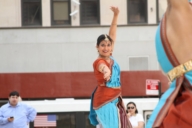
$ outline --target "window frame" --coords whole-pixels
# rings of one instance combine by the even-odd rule
[[[54,16],[53,13],[53,4],[54,0],[52,0],[50,0],[51,10],[50,8],[51,14],[51,20],[50,18],[51,22],[51,26],[71,26],[71,17],[72,16],[68,15],[69,20],[69,24],[54,24],[53,17]],[[64,1],[68,1],[68,11],[70,14],[71,10],[71,0],[55,0],[56,1],[62,1],[60,2]]]
[[[82,6],[80,6],[80,26],[99,26],[100,24],[100,0],[80,0],[81,5],[82,3],[82,1],[96,1],[98,3],[97,12],[98,15],[97,20],[98,23],[87,23],[89,24],[85,23],[87,24],[83,23],[82,16]]]
[[[145,12],[146,14],[146,21],[144,22],[130,22],[130,13],[129,9],[130,3],[129,5],[130,1],[131,0],[127,0],[127,13],[128,17],[127,15],[127,21],[128,25],[131,24],[131,25],[134,24],[148,24],[148,0],[145,0],[145,4],[146,8]]]
[[[36,27],[39,26],[37,27],[42,27],[42,0],[21,0],[21,23],[22,27],[34,27],[32,26]],[[40,8],[41,6],[40,11],[40,24],[24,24],[24,20],[23,13],[24,2],[40,2]]]
[[[159,0],[156,0],[156,19],[157,23],[156,21],[157,24],[160,23],[159,18]]]
[[[86,115],[89,115],[89,112],[87,111],[73,111],[71,112],[38,112],[37,115],[44,115],[53,114],[57,115],[70,114],[74,114],[75,118],[74,117],[75,121],[75,127],[77,128],[81,128],[84,127],[82,128],[86,127],[86,123],[85,125],[86,121],[86,117],[85,119]],[[34,128],[34,122],[30,122],[30,124],[29,122],[30,128]],[[90,126],[95,127],[93,125]]]
[[[8,103],[10,101],[6,101],[2,100],[2,102],[0,99],[0,108],[4,105]]]

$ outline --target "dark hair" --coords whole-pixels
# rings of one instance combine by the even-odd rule
[[[18,92],[16,91],[14,91],[10,93],[9,96],[9,97],[14,96],[18,96],[19,97],[20,96]]]
[[[129,104],[133,104],[135,107],[136,108],[135,112],[137,115],[138,111],[136,105],[134,102],[131,102],[127,103],[127,104],[126,108],[127,108],[126,112],[128,113],[128,108],[127,107]]]
[[[99,46],[100,42],[104,40],[105,40],[105,35],[106,35],[110,42],[113,43],[113,41],[110,36],[107,35],[107,34],[104,34],[100,35],[97,39],[97,46]]]

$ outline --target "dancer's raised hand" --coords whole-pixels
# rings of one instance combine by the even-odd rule
[[[119,14],[119,10],[118,7],[112,6],[110,6],[110,9],[113,11],[114,15],[118,15]]]

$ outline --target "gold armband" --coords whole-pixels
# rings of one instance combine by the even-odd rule
[[[103,71],[105,67],[105,65],[101,66],[100,65],[99,71],[103,72]]]
[[[186,62],[183,64],[178,65],[180,66],[175,67],[167,73],[168,77],[171,82],[175,79],[183,75],[187,72],[192,71],[192,60],[190,60]]]

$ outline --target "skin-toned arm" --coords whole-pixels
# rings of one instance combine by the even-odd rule
[[[98,68],[99,71],[104,74],[104,78],[107,82],[110,78],[111,74],[111,72],[107,65],[103,64],[100,64]]]
[[[134,127],[137,128],[144,128],[144,122],[140,121],[139,123],[138,121],[138,127]]]
[[[113,50],[114,44],[116,40],[116,34],[117,26],[117,22],[119,11],[118,7],[111,6],[110,8],[113,12],[114,13],[113,16],[112,22],[110,27],[109,34],[109,35],[112,39],[114,41],[112,46],[112,50]]]
[[[136,127],[132,127],[135,128],[144,128],[144,122],[140,121],[139,123],[138,121],[138,126]]]
[[[189,7],[189,1],[187,0],[167,0],[168,5],[168,9],[173,8],[182,9],[186,9],[186,7]]]

